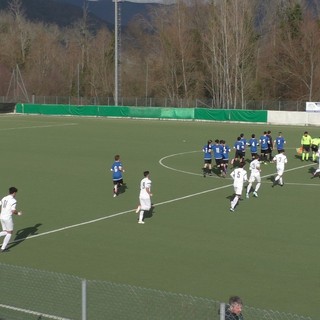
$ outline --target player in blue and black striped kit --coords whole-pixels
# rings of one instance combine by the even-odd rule
[[[202,151],[204,152],[204,160],[203,173],[203,177],[206,177],[206,175],[212,175],[212,140],[208,140],[207,144],[203,147]]]
[[[115,197],[118,195],[119,189],[122,185],[123,187],[123,176],[122,174],[124,171],[122,164],[120,160],[120,156],[116,154],[114,158],[115,160],[111,167],[113,184],[114,185],[113,190],[113,197]]]
[[[251,156],[253,161],[255,159],[257,154],[258,154],[258,149],[259,143],[256,137],[255,138],[255,134],[252,134],[251,137],[247,143],[247,144],[250,148]]]
[[[220,173],[220,176],[224,177],[225,176],[223,168],[223,153],[224,149],[223,146],[217,138],[215,141],[215,143],[212,147],[213,152],[216,164],[216,166]]]

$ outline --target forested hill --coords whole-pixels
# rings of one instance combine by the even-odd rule
[[[42,22],[45,24],[55,24],[61,27],[71,26],[73,23],[82,18],[83,14],[83,10],[81,6],[77,6],[69,3],[58,2],[54,0],[21,0],[23,10],[27,19],[33,22]],[[113,28],[113,25],[107,22],[93,14],[94,13],[89,12],[89,16],[91,23],[98,27],[104,24],[107,24],[109,28]],[[7,10],[10,0],[0,0],[0,10]]]

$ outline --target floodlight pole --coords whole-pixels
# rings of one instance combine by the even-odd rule
[[[119,93],[118,82],[118,0],[114,0],[115,4],[115,46],[115,73],[114,77],[115,85],[114,98],[115,106],[118,106],[118,97]]]

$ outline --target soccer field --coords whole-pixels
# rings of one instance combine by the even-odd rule
[[[69,274],[89,279],[103,280],[224,301],[231,295],[240,295],[246,304],[253,307],[303,315],[317,318],[316,308],[320,292],[319,261],[319,220],[318,197],[320,190],[320,178],[311,179],[311,174],[318,164],[300,160],[296,153],[303,131],[308,130],[311,136],[320,136],[320,129],[316,128],[216,123],[70,117],[19,116],[0,116],[1,148],[1,195],[6,195],[10,185],[19,188],[17,196],[19,209],[25,214],[15,218],[14,242],[9,252],[0,256],[3,263]],[[202,178],[203,157],[202,148],[208,139],[225,139],[231,148],[241,132],[248,138],[254,133],[259,137],[264,130],[271,130],[274,139],[280,130],[286,139],[286,153],[288,161],[284,175],[284,187],[272,187],[271,179],[277,171],[274,164],[262,165],[262,183],[258,198],[243,199],[233,213],[229,211],[230,198],[233,194],[232,179],[215,176]],[[145,170],[151,171],[154,211],[145,219],[145,225],[138,224],[135,209],[138,203],[139,183]],[[120,154],[125,169],[124,178],[127,188],[116,198],[112,198],[112,178],[110,169],[115,154]]]

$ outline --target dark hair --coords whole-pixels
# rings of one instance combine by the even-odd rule
[[[116,160],[116,161],[120,159],[120,155],[115,155],[114,159]]]
[[[254,138],[255,138],[255,134],[252,134],[251,137]]]
[[[9,194],[12,194],[17,192],[19,190],[15,187],[10,187],[9,190]]]
[[[149,175],[149,171],[144,171],[144,174],[143,172],[144,177],[147,177]]]
[[[231,296],[229,299],[229,304],[231,305],[235,303],[243,305],[242,299],[238,296]]]

